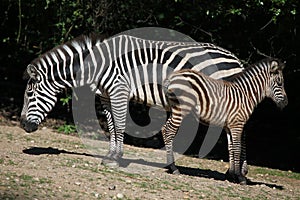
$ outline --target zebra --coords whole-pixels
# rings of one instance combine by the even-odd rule
[[[162,128],[163,137],[165,142],[167,154],[167,162],[176,173],[179,170],[175,166],[172,147],[172,142],[175,135],[180,126],[183,119],[186,115],[192,112],[201,122],[223,127],[227,133],[230,165],[227,174],[232,177],[236,181],[242,184],[246,184],[246,176],[248,169],[246,159],[245,134],[243,134],[243,128],[254,109],[265,97],[271,98],[282,110],[288,103],[287,95],[284,89],[284,81],[282,71],[285,65],[277,59],[267,59],[246,67],[244,71],[232,77],[230,81],[215,80],[199,72],[189,69],[180,70],[171,74],[164,82],[164,89],[172,111],[170,117]]]
[[[104,100],[105,108],[104,112],[106,116],[110,135],[110,140],[109,151],[102,163],[108,165],[118,165],[118,160],[123,156],[123,141],[126,122],[127,102],[131,100],[147,105],[155,105],[168,109],[168,103],[163,92],[162,84],[164,79],[172,72],[187,68],[202,72],[215,79],[226,79],[242,71],[243,67],[239,59],[233,54],[227,50],[209,43],[160,41],[147,40],[128,35],[123,34],[106,39],[102,41],[98,38],[94,36],[80,36],[45,53],[31,62],[27,67],[24,74],[29,79],[25,91],[23,108],[21,114],[20,124],[23,129],[28,132],[32,132],[38,129],[38,126],[54,106],[57,100],[57,95],[63,88],[75,88],[83,86],[88,86],[94,92],[101,95]]]

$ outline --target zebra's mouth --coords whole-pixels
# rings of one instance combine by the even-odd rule
[[[33,122],[27,121],[25,118],[21,117],[20,124],[21,128],[22,128],[27,132],[29,133],[32,132],[36,131],[38,128],[38,124]]]
[[[277,105],[281,110],[288,105],[288,98],[286,97],[284,97],[284,99],[277,103]]]

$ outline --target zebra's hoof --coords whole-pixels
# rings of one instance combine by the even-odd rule
[[[168,167],[167,165],[168,173],[173,174],[180,174],[180,173],[176,166],[175,167],[175,163],[170,164]]]
[[[231,171],[229,170],[228,169],[225,175],[226,179],[227,180],[231,182],[237,182],[235,180],[236,178],[233,172],[229,172]]]
[[[179,175],[180,173],[180,172],[177,168],[176,170],[172,172],[172,174]]]
[[[119,163],[115,160],[107,158],[106,158],[102,160],[101,164],[107,167],[112,168],[118,168],[119,167]]]
[[[247,181],[246,177],[242,176],[238,176],[237,180],[238,178],[238,183],[241,185],[247,185]]]

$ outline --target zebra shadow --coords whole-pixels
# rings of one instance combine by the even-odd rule
[[[72,151],[68,151],[50,147],[47,148],[43,147],[31,147],[23,150],[23,153],[31,155],[54,155],[65,154],[76,155],[81,156],[94,157],[102,159],[106,157],[105,156],[93,154],[85,153],[81,153]],[[216,171],[205,169],[194,168],[179,166],[177,166],[177,167],[182,175],[192,176],[205,178],[212,179],[220,181],[227,181],[226,175],[227,174]],[[165,167],[165,163],[161,163],[146,161],[142,159],[136,159],[122,158],[120,161],[120,167],[127,167],[132,163],[149,166],[160,168],[164,168]],[[251,181],[250,179],[247,179],[247,185],[253,186],[254,185],[264,185],[273,189],[283,190],[284,188],[285,187],[279,185],[262,182]],[[234,181],[228,180],[232,183]]]
[[[204,169],[185,167],[181,166],[177,166],[181,174],[187,175],[189,176],[193,176],[205,178],[212,179],[220,181],[226,181],[233,182],[234,184],[234,180],[231,180],[227,179],[226,174],[221,172]],[[247,179],[247,185],[253,186],[256,185],[263,185],[273,189],[283,190],[284,188],[283,186],[269,183],[253,181],[248,178]]]

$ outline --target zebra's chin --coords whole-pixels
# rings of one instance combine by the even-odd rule
[[[27,132],[30,133],[36,131],[38,128],[38,124],[34,122],[27,121],[25,118],[21,118],[20,122],[20,126]]]
[[[288,105],[288,99],[286,96],[285,98],[277,103],[277,107],[282,110],[284,108]]]

